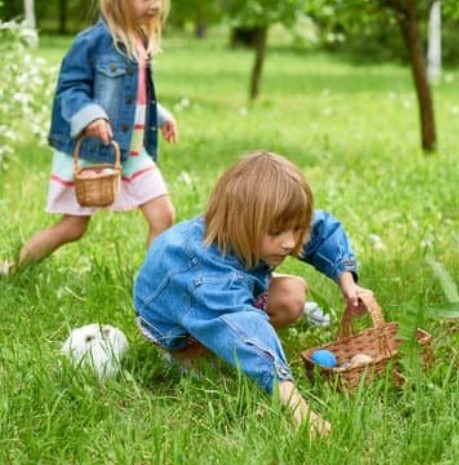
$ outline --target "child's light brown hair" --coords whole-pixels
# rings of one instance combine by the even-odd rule
[[[126,50],[121,53],[126,53],[128,57],[137,61],[139,60],[139,53],[137,47],[137,37],[140,30],[148,41],[147,50],[148,54],[153,55],[161,50],[161,43],[162,29],[170,8],[170,0],[161,0],[161,4],[159,13],[151,18],[141,29],[135,19],[132,11],[131,0],[99,0],[99,7],[103,16],[106,21],[113,38],[116,49],[119,43],[123,44]]]
[[[260,260],[260,247],[264,235],[284,231],[291,228],[299,228],[303,232],[291,255],[298,255],[306,238],[312,219],[314,201],[312,192],[301,170],[287,159],[279,155],[263,151],[258,151],[246,155],[220,177],[211,195],[205,218],[206,227],[205,240],[206,245],[216,243],[222,253],[232,252],[241,259],[248,269],[257,266]]]

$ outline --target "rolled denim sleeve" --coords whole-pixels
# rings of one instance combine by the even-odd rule
[[[93,121],[100,118],[108,119],[106,112],[102,107],[94,102],[93,97],[93,93],[94,71],[90,57],[90,51],[92,46],[89,38],[84,34],[77,37],[74,43],[64,58],[61,66],[56,93],[56,98],[61,100],[62,116],[70,125],[71,129],[71,136],[75,138],[83,131],[85,127]]]
[[[257,382],[267,394],[272,394],[276,381],[293,380],[280,340],[266,313],[252,306],[253,297],[245,282],[230,283],[203,283],[196,288],[192,306],[182,321],[183,325],[190,334],[215,354]]]
[[[332,214],[322,210],[315,210],[309,240],[305,245],[299,258],[303,261],[310,264],[319,271],[331,279],[335,281],[346,271],[353,273],[356,282],[358,278],[357,269],[357,260],[349,239],[340,221],[335,218]]]

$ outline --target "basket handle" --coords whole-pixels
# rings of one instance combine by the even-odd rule
[[[382,311],[373,295],[369,293],[359,295],[359,300],[363,306],[366,311],[370,316],[372,320],[373,326],[376,328],[380,327],[384,325],[384,317]],[[353,320],[354,316],[350,308],[346,308],[341,321],[341,326],[339,336],[340,339],[346,337],[354,335],[356,332],[353,324]]]
[[[77,139],[73,153],[74,163],[74,171],[77,172],[79,167],[79,154],[81,145],[83,141],[87,136],[82,134]],[[114,149],[115,155],[115,168],[120,170],[121,166],[121,158],[119,144],[115,140],[111,140],[110,143]]]

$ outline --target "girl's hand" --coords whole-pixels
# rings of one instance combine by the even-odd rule
[[[344,272],[339,278],[339,285],[344,298],[346,302],[346,310],[351,312],[351,314],[358,317],[363,315],[366,311],[364,307],[359,299],[360,295],[367,294],[371,295],[374,293],[370,290],[359,286],[355,283],[354,278],[351,272]]]
[[[166,121],[162,124],[160,128],[163,138],[169,143],[176,143],[178,139],[178,129],[176,121],[173,119],[171,119]]]
[[[97,137],[101,139],[105,145],[109,145],[113,137],[113,133],[110,125],[108,121],[102,118],[100,118],[93,121],[87,125],[84,131],[84,135],[91,137]]]

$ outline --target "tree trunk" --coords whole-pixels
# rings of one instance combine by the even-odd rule
[[[199,22],[195,24],[195,37],[198,39],[202,39],[206,37],[207,33],[207,24],[203,22]]]
[[[34,31],[36,33],[37,33],[36,29],[36,25],[35,6],[34,0],[24,0],[24,13],[25,21],[28,27]],[[32,40],[31,41],[31,45],[35,48],[38,44],[38,34],[36,34],[36,39]]]
[[[420,113],[422,146],[425,151],[434,151],[436,148],[436,130],[431,92],[428,81],[426,65],[417,21],[415,0],[406,0],[405,3],[406,8],[397,15],[398,20],[408,53],[418,100]]]
[[[59,34],[64,35],[67,33],[67,0],[59,0],[59,23],[58,30]]]
[[[268,26],[265,26],[257,28],[257,32],[255,44],[255,59],[254,66],[252,71],[250,91],[250,98],[252,101],[256,99],[259,94],[260,88],[260,84],[263,66],[265,58],[267,42],[268,30]]]
[[[428,61],[428,77],[431,82],[435,82],[440,77],[442,61],[441,40],[441,2],[437,0],[432,5],[430,11],[428,29],[428,55],[427,53]]]
[[[258,34],[258,27],[235,27],[231,29],[230,46],[232,48],[242,47],[251,48],[255,48]]]

